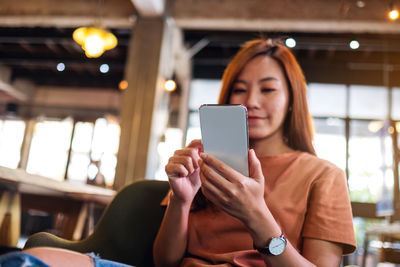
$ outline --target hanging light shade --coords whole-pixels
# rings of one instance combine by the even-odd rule
[[[104,52],[104,51],[112,49],[116,46],[118,42],[116,37],[110,32],[101,28],[97,27],[80,27],[73,32],[73,38],[82,48],[85,52],[86,56],[90,58],[95,58],[101,56]]]

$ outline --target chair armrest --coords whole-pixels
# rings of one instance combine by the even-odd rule
[[[77,241],[71,241],[61,238],[49,233],[45,232],[41,232],[31,235],[25,244],[24,249],[25,249],[44,246],[51,247],[63,248],[72,250],[80,252],[86,252],[85,248],[82,243],[83,242]]]

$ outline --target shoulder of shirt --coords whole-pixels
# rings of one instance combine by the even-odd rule
[[[339,174],[344,175],[344,174],[343,170],[331,162],[327,160],[318,157],[309,153],[305,152],[300,152],[299,158],[301,166],[308,167],[314,171],[315,171],[327,174],[328,173],[335,173]]]

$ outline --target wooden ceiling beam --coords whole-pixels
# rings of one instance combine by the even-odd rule
[[[165,0],[131,0],[133,4],[138,12],[142,17],[156,17],[161,16],[164,14],[165,6]]]
[[[346,21],[324,20],[309,20],[301,19],[297,20],[273,19],[252,19],[230,18],[175,18],[176,25],[185,30],[214,30],[237,31],[248,31],[271,32],[275,31],[286,32],[314,32],[318,33],[322,32],[341,33],[355,33],[359,34],[363,33],[386,34],[400,34],[400,29],[399,24],[382,21]]]
[[[6,67],[7,66],[0,65],[0,90],[12,98],[23,102],[30,100],[32,98],[34,91],[34,84],[31,82],[27,80],[23,79],[16,79],[11,85],[10,81],[11,73],[12,72],[10,68]]]
[[[10,16],[0,16],[0,26],[5,27],[52,27],[69,28],[73,28],[81,26],[87,26],[92,24],[99,18],[95,16],[54,16],[50,15],[46,16],[34,15],[12,15]],[[133,14],[132,16],[122,17],[103,17],[102,21],[102,25],[108,28],[112,28],[131,29],[134,24],[136,18]]]
[[[42,0],[38,1],[20,0],[2,0],[0,6],[0,26],[13,27],[49,27],[72,28],[80,26],[88,26],[99,22],[108,28],[131,28],[133,24],[136,11],[130,0],[110,0],[101,2],[99,1],[88,1],[74,0],[64,1]]]
[[[62,55],[63,51],[59,48],[55,42],[51,40],[45,40],[44,43],[46,46],[58,56]]]
[[[387,16],[388,6],[388,2],[380,0],[372,0],[364,1],[365,5],[361,8],[357,5],[356,1],[332,1],[310,0],[297,1],[289,0],[276,0],[272,1],[258,0],[247,1],[239,0],[203,0],[199,1],[193,0],[174,0],[173,12],[173,16],[178,26],[184,29],[218,30],[241,31],[261,31],[306,32],[324,32],[375,33],[391,33],[396,34],[400,32],[399,24],[388,20]]]
[[[388,5],[385,1],[377,0],[365,1],[365,5],[361,8],[351,1],[331,1],[309,0],[298,1],[286,0],[273,1],[257,0],[248,1],[238,0],[176,0],[172,1],[162,0],[107,0],[101,7],[97,1],[87,1],[83,2],[79,0],[62,1],[44,0],[39,1],[19,0],[2,0],[0,7],[0,26],[17,27],[32,27],[36,26],[51,27],[75,27],[92,24],[100,19],[103,25],[110,28],[132,28],[137,16],[161,16],[167,12],[173,17],[178,27],[185,29],[243,31],[323,32],[342,33],[377,33],[400,34],[400,28],[397,22],[388,21],[387,16]],[[107,11],[100,16],[101,10]]]

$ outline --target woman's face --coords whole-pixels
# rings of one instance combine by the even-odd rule
[[[248,110],[248,118],[249,138],[255,140],[268,138],[273,136],[277,136],[283,139],[283,123],[288,109],[289,97],[288,85],[283,72],[279,64],[273,59],[267,56],[257,56],[246,64],[234,83],[233,82],[232,93],[230,99],[230,104],[242,104],[246,106]]]

